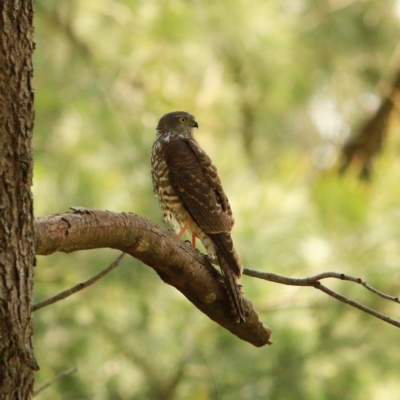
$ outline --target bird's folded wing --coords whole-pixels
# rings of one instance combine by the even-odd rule
[[[216,168],[212,163],[208,156],[193,139],[181,140],[172,141],[165,146],[165,156],[171,185],[185,208],[202,231],[206,233],[231,232],[234,221],[229,202],[223,190]]]

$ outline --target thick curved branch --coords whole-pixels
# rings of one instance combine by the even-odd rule
[[[304,278],[290,278],[270,273],[256,271],[245,268],[242,274],[249,276],[273,282],[294,286],[311,286],[324,292],[336,299],[363,311],[396,327],[400,327],[400,321],[395,320],[379,312],[352,300],[332,290],[321,284],[320,280],[330,278],[334,278],[353,282],[360,284],[373,293],[393,302],[400,303],[399,298],[384,293],[372,287],[362,279],[341,273],[335,272],[327,272]]]
[[[221,284],[219,273],[209,262],[207,257],[201,254],[185,242],[181,242],[173,232],[163,228],[140,216],[130,213],[114,213],[109,211],[74,208],[74,212],[37,218],[34,225],[35,229],[35,246],[37,255],[48,255],[58,251],[68,253],[74,251],[108,247],[120,250],[138,259],[155,270],[163,281],[173,286],[180,291],[199,309],[213,320],[240,338],[258,347],[270,344],[271,330],[262,323],[251,302],[243,297],[243,301],[246,312],[246,322],[238,325],[230,313],[230,306],[229,299],[224,288]]]

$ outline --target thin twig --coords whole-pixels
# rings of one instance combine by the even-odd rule
[[[355,277],[341,273],[335,272],[326,272],[315,275],[310,277],[304,278],[290,278],[270,273],[262,272],[248,269],[244,268],[243,274],[249,276],[255,277],[261,279],[287,285],[298,286],[314,286],[315,282],[320,280],[329,278],[333,278],[346,281],[351,281],[360,284],[373,293],[378,295],[383,298],[400,304],[400,298],[386,294],[374,288],[360,278]]]
[[[269,281],[287,285],[298,286],[311,286],[324,292],[336,299],[372,315],[384,321],[397,327],[400,327],[400,322],[389,317],[350,299],[332,290],[321,284],[320,280],[324,279],[331,278],[354,282],[361,285],[373,293],[393,302],[400,303],[399,298],[384,293],[374,288],[361,279],[341,273],[333,272],[326,272],[305,278],[289,278],[274,274],[252,270],[245,268],[244,267],[243,274],[249,276]]]
[[[367,282],[363,281],[362,284],[366,289],[380,296],[381,297],[386,299],[400,304],[400,301],[398,297],[392,296],[384,293],[370,286]]]
[[[34,397],[38,395],[38,394],[64,377],[72,374],[76,372],[77,370],[76,366],[71,368],[59,374],[50,381],[46,383],[42,386],[36,390],[34,391],[33,396]]]
[[[34,304],[31,311],[35,311],[43,307],[47,306],[56,302],[64,299],[79,291],[80,291],[93,284],[112,270],[118,266],[123,257],[124,257],[125,253],[121,253],[121,255],[110,265],[105,269],[98,274],[86,281],[80,283],[75,286],[60,293],[46,300],[39,303]]]
[[[332,297],[336,299],[352,306],[371,315],[388,323],[397,327],[400,327],[400,321],[395,320],[379,312],[361,304],[350,299],[338,293],[331,290],[318,282],[315,288],[316,288],[326,293]]]

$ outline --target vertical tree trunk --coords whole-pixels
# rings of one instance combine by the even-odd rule
[[[34,377],[32,372],[38,368],[33,353],[31,308],[34,252],[33,241],[33,207],[31,191],[33,165],[31,143],[34,116],[33,107],[33,95],[31,87],[33,40],[33,12],[31,0],[0,0],[0,399],[28,399],[32,397]]]

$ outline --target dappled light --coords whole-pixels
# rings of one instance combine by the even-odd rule
[[[294,278],[304,278],[332,271],[359,278],[383,293],[400,296],[400,182],[398,93],[392,90],[400,64],[399,38],[400,30],[399,2],[389,0],[343,1],[279,1],[243,0],[199,1],[79,0],[59,2],[37,1],[35,19],[36,50],[34,55],[35,123],[33,144],[35,157],[33,186],[35,218],[66,212],[72,207],[134,213],[162,226],[162,214],[152,189],[150,156],[160,116],[181,109],[194,115],[200,128],[193,134],[216,166],[236,219],[231,235],[246,269]],[[273,345],[255,348],[215,323],[138,259],[126,255],[117,267],[93,285],[34,313],[34,350],[41,370],[36,373],[37,388],[64,371],[69,372],[37,396],[41,399],[186,399],[360,400],[376,398],[398,400],[400,390],[398,371],[400,352],[397,348],[399,329],[310,287],[290,286],[254,278],[246,274],[241,280],[245,297],[251,301],[262,323],[271,328]],[[117,250],[103,249],[36,257],[34,303],[41,302],[100,273],[120,255]],[[374,117],[387,98],[392,107],[381,121],[382,141],[366,158],[360,150],[346,165],[345,174],[338,175],[347,143],[356,143],[363,126]],[[399,304],[375,295],[354,282],[336,279],[320,282],[332,290],[392,318],[400,320]],[[367,158],[369,179],[358,180]]]

